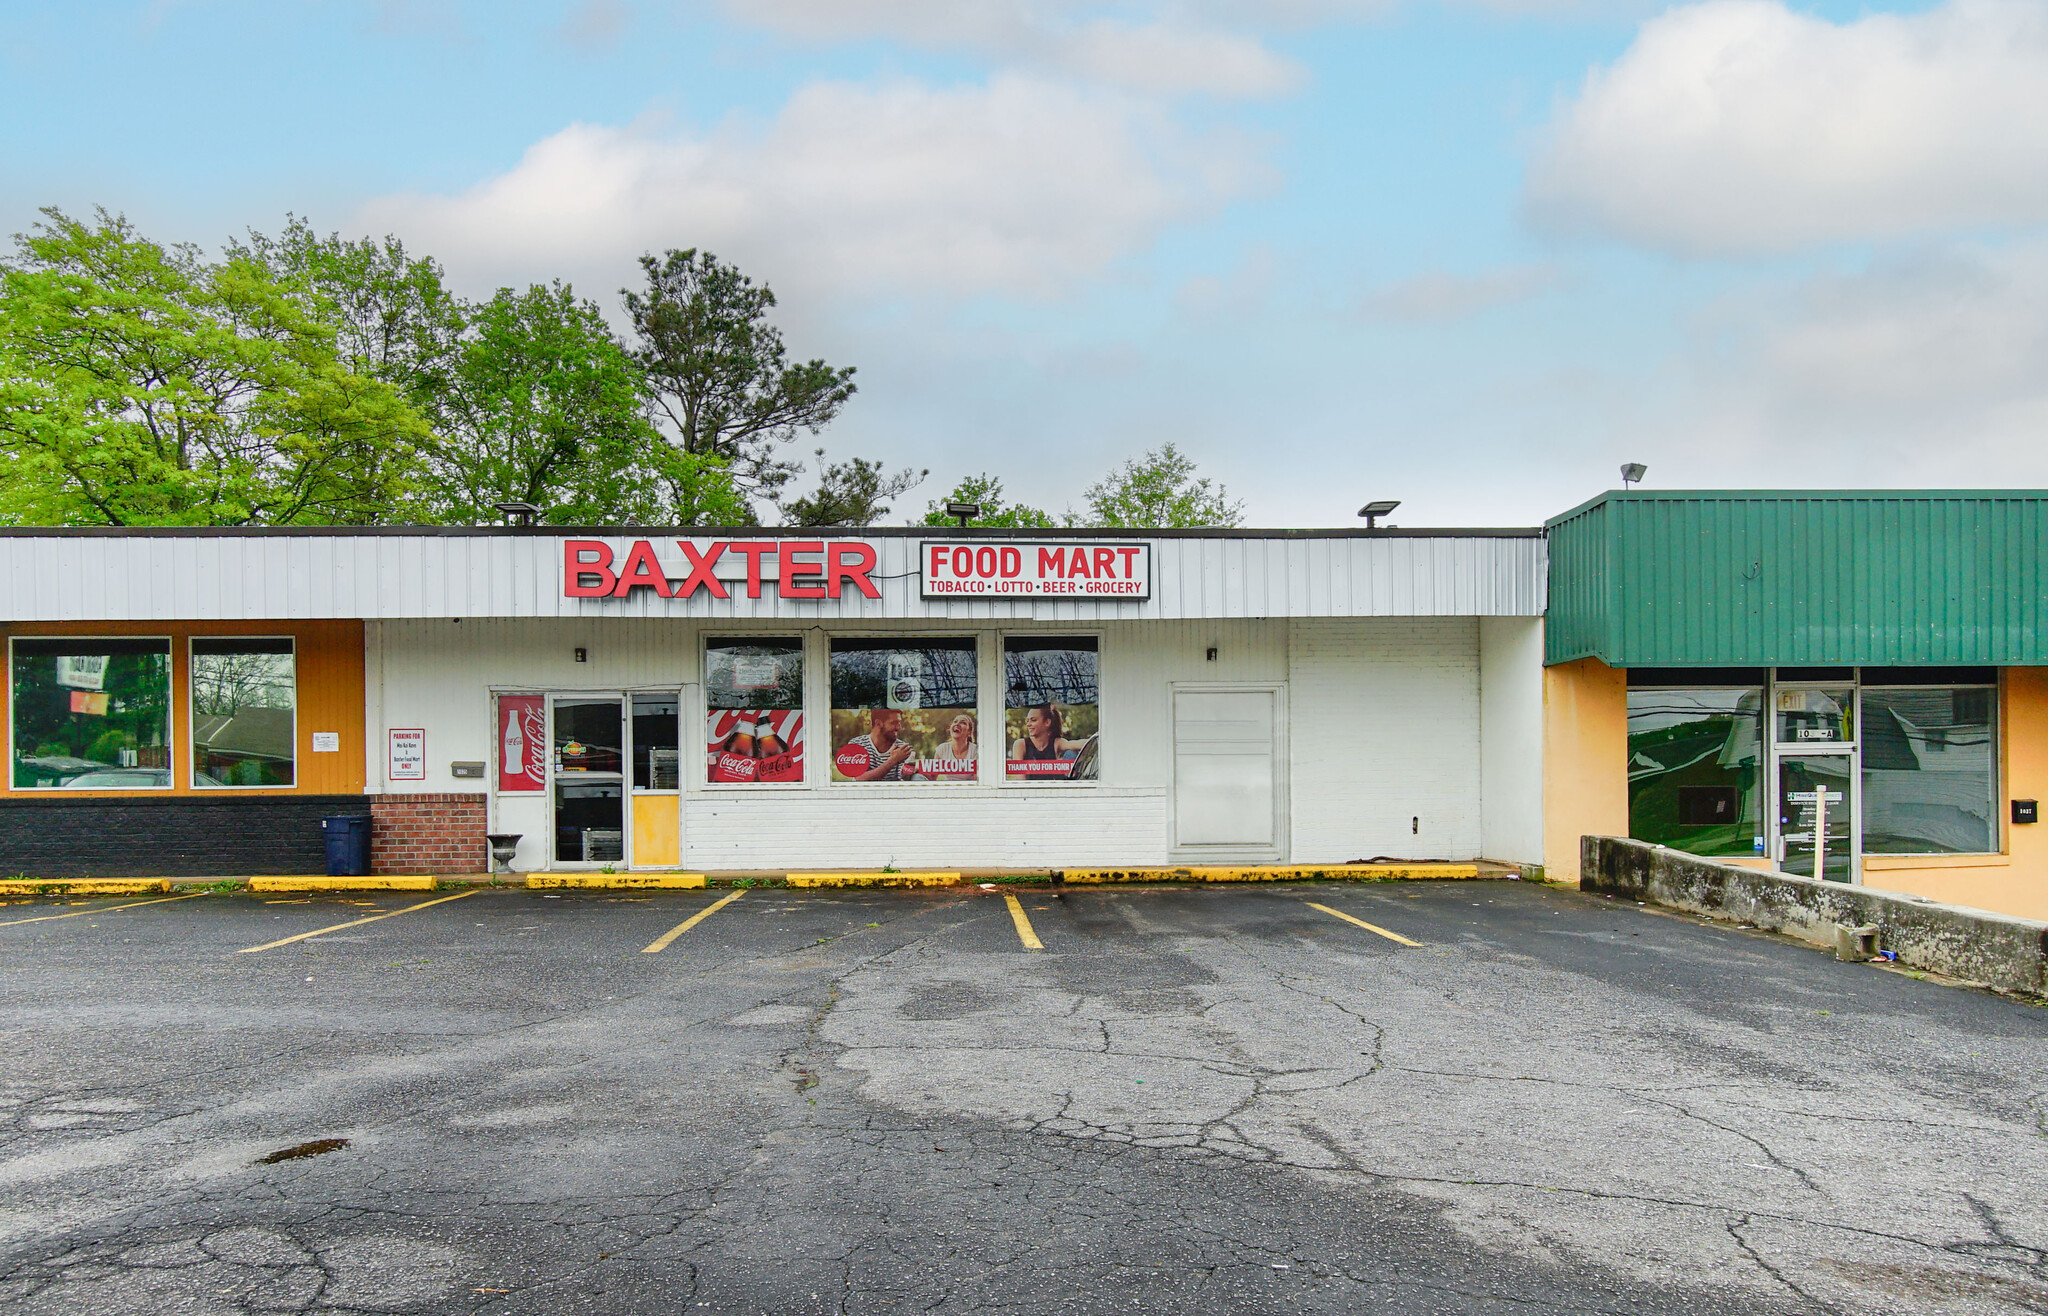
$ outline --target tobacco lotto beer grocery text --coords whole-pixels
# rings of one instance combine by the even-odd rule
[[[1151,546],[1146,543],[1078,541],[1004,544],[926,541],[919,546],[924,597],[1092,597],[1136,600],[1150,597]]]

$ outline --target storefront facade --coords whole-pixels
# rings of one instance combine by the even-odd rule
[[[2048,778],[2048,655],[2044,639],[2048,495],[2025,493],[1611,492],[1548,523],[1551,582],[1545,669],[1546,870],[1575,881],[1579,836],[1626,835],[1694,853],[2031,917],[2048,917],[2048,845],[2035,821]]]
[[[478,871],[484,832],[520,835],[514,869],[765,871],[847,867],[1047,868],[1103,864],[1331,862],[1378,857],[1536,861],[1541,849],[1543,539],[1535,531],[1170,532],[1128,536],[879,530],[801,540],[790,531],[408,531],[13,531],[0,536],[0,615],[8,619],[10,775],[1,813],[0,867],[56,873],[68,844],[102,872],[160,870],[173,852],[207,872],[296,871],[218,840],[228,810],[246,832],[302,832],[308,811],[371,811],[384,871]]]

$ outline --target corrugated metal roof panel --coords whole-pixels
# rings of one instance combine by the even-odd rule
[[[1548,662],[1595,656],[1614,666],[2038,664],[2048,660],[2048,596],[2044,596],[2041,563],[2048,540],[2048,492],[1707,491],[1610,493],[1550,522],[1550,612],[1545,630]]]

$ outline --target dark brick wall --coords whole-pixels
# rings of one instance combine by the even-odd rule
[[[479,793],[395,793],[368,797],[372,819],[371,871],[378,875],[473,874],[488,871],[486,795]]]
[[[57,877],[187,877],[320,874],[326,871],[321,819],[332,815],[369,813],[369,799],[360,795],[253,797],[249,796],[67,799],[45,797],[0,799],[0,876]]]

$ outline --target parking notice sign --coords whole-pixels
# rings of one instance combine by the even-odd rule
[[[1054,543],[924,542],[919,546],[923,598],[982,597],[1089,597],[1140,600],[1150,597],[1151,544],[1074,540]]]
[[[388,779],[393,781],[424,780],[426,775],[424,746],[425,734],[424,729],[391,729],[389,733],[389,748]]]

